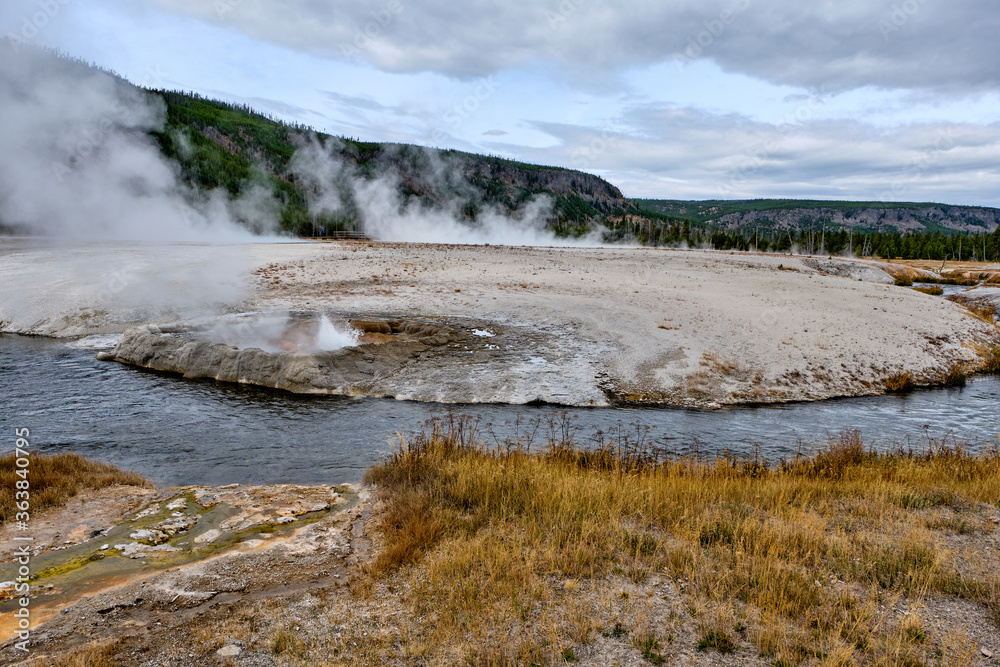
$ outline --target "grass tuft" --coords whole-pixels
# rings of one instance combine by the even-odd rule
[[[308,657],[308,646],[296,633],[287,628],[282,628],[273,634],[271,641],[271,652],[276,655],[304,659]]]
[[[633,645],[641,652],[643,657],[652,664],[657,665],[661,665],[666,662],[666,658],[660,653],[661,647],[659,640],[654,633],[648,632],[633,639]]]
[[[912,391],[915,386],[914,375],[908,371],[904,371],[890,376],[885,381],[885,391],[893,393],[902,393]]]
[[[714,649],[724,654],[731,653],[737,649],[737,645],[727,633],[716,630],[710,630],[703,635],[698,641],[696,645],[697,650],[701,651],[705,651],[709,649]]]
[[[32,512],[63,505],[82,490],[103,488],[118,485],[126,485],[152,487],[151,483],[137,473],[122,470],[112,465],[88,460],[77,454],[65,453],[52,455],[31,454],[28,476]],[[0,525],[13,517],[15,510],[15,484],[20,478],[17,473],[16,454],[12,453],[0,458]]]
[[[100,640],[87,644],[69,653],[55,656],[50,656],[27,663],[30,667],[112,667],[122,664],[115,657],[123,642],[120,638],[116,640]]]
[[[966,385],[967,379],[967,368],[964,363],[958,362],[949,367],[942,376],[941,380],[941,384],[946,387],[962,387]]]
[[[983,365],[982,370],[987,373],[1000,373],[1000,346],[991,349],[987,352],[983,361]]]

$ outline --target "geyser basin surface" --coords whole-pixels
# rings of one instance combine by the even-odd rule
[[[855,277],[829,274],[850,261],[824,259],[822,272],[796,257],[716,252],[639,249],[554,249],[366,243],[320,244],[263,244],[237,249],[245,255],[246,291],[233,299],[212,298],[200,307],[169,308],[176,300],[155,304],[124,297],[161,294],[144,279],[150,269],[167,278],[187,276],[186,284],[211,287],[214,271],[236,248],[173,246],[133,262],[134,248],[5,248],[0,239],[0,331],[69,337],[122,332],[133,327],[227,313],[258,311],[300,311],[365,314],[366,319],[430,318],[492,332],[502,325],[502,340],[476,337],[497,346],[492,360],[450,349],[449,368],[438,371],[425,358],[421,369],[378,381],[386,395],[433,400],[519,402],[538,400],[582,406],[612,400],[643,404],[717,407],[742,403],[797,401],[883,393],[887,377],[907,371],[920,383],[934,384],[955,363],[977,368],[986,352],[1000,344],[1000,328],[975,318],[957,304],[873,279],[882,277],[867,268]],[[128,289],[105,301],[99,298],[103,288],[123,271],[134,278]],[[527,364],[533,356],[547,363]]]
[[[532,328],[489,325],[494,337],[477,335],[488,327],[484,322],[451,318],[356,319],[298,312],[292,316],[259,314],[194,322],[144,326],[127,331],[113,351],[99,355],[101,360],[112,360],[193,378],[207,378],[279,389],[296,393],[379,397],[452,403],[518,403],[541,402],[575,405],[607,405],[606,397],[593,383],[593,372],[581,345],[573,343],[572,338]],[[331,350],[321,350],[323,339],[356,343]],[[540,358],[553,364],[538,364]]]

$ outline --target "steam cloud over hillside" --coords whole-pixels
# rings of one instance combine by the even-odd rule
[[[0,224],[50,236],[94,240],[133,240],[163,242],[194,241],[235,241],[253,238],[247,227],[260,231],[273,230],[276,222],[268,191],[255,190],[238,202],[216,191],[208,194],[193,189],[180,182],[176,165],[165,159],[148,132],[164,129],[163,100],[102,71],[37,50],[0,42],[0,125],[5,129],[0,135]]]
[[[138,241],[158,243],[250,241],[277,230],[288,200],[278,190],[292,179],[305,190],[313,230],[332,220],[360,228],[372,238],[389,241],[474,244],[600,246],[602,236],[596,232],[580,238],[560,238],[548,225],[559,217],[553,197],[545,190],[490,199],[466,168],[466,158],[443,159],[438,151],[412,146],[383,146],[383,159],[365,167],[346,159],[341,140],[330,137],[319,138],[295,128],[280,137],[299,146],[285,169],[247,151],[234,158],[235,149],[210,128],[184,123],[167,125],[167,105],[162,95],[142,90],[113,75],[45,51],[0,41],[0,122],[6,131],[0,136],[0,228],[20,229],[58,239]],[[191,140],[207,140],[228,158],[248,160],[251,178],[224,187],[189,171],[199,161]],[[173,153],[160,146],[154,133],[164,132]],[[242,193],[237,200],[227,194],[236,188]],[[300,233],[308,233],[308,223],[294,228]]]
[[[387,241],[466,244],[571,246],[602,246],[600,234],[595,232],[580,238],[559,238],[546,224],[553,216],[553,201],[543,194],[533,197],[514,214],[483,203],[473,221],[462,215],[462,205],[477,196],[475,189],[448,165],[443,164],[434,151],[426,150],[424,155],[430,167],[424,176],[438,184],[437,191],[450,193],[451,198],[432,207],[413,201],[406,202],[400,193],[404,191],[398,175],[390,172],[366,179],[337,153],[336,139],[328,139],[325,144],[311,135],[295,153],[289,168],[308,186],[310,213],[317,216],[335,216],[350,215],[359,219],[364,232],[374,238]]]

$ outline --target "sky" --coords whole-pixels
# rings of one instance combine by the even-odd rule
[[[5,0],[0,8],[0,34],[20,43],[48,46],[111,69],[142,86],[183,90],[238,103],[324,132],[371,141],[402,142],[456,149],[584,170],[607,178],[631,198],[708,199],[778,197],[1000,205],[1000,12],[994,0],[672,0],[666,3],[637,0],[446,1],[425,0]]]

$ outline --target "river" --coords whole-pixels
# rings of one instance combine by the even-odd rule
[[[12,449],[14,428],[30,428],[37,452],[70,451],[137,471],[162,485],[250,483],[337,483],[361,480],[364,470],[396,445],[396,433],[412,433],[426,419],[447,414],[448,406],[388,400],[311,397],[207,381],[192,381],[95,359],[95,353],[56,340],[0,334],[0,433],[8,434]],[[964,441],[971,450],[997,445],[1000,432],[1000,377],[974,377],[965,388],[919,390],[904,396],[865,397],[762,407],[741,407],[714,411],[636,408],[577,408],[566,411],[581,441],[587,441],[595,431],[635,433],[635,425],[649,427],[649,441],[676,454],[760,453],[771,461],[810,451],[845,429],[859,429],[867,442],[878,448],[925,447],[932,438]],[[545,421],[556,411],[550,406],[466,405],[452,408],[458,412],[480,417],[479,430],[488,443],[508,436],[516,427],[523,432],[533,419]]]

